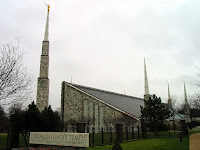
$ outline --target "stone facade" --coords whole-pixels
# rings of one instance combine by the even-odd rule
[[[150,96],[149,94],[145,94],[144,96],[144,100],[147,101],[149,100]]]
[[[125,125],[132,125],[139,121],[136,119],[131,117],[131,115],[127,114],[121,110],[110,105],[87,93],[84,92],[70,84],[69,84],[65,82],[62,83],[61,114],[61,119],[68,128],[68,132],[70,128],[70,127],[74,125],[77,122],[85,122],[88,127],[91,133],[91,128],[94,127],[95,129],[95,133],[98,133],[102,127],[113,127],[118,123],[122,123]]]
[[[37,99],[36,104],[39,110],[40,111],[44,110],[45,107],[48,107],[49,97],[49,81],[48,77],[49,67],[49,42],[47,41],[43,41],[42,50],[41,60],[40,65],[40,75],[38,79],[37,90]]]

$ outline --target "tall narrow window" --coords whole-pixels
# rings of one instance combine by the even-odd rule
[[[98,105],[95,105],[95,133],[98,133],[99,131],[99,118]]]
[[[100,128],[104,127],[104,108],[102,107],[100,107]]]
[[[89,132],[92,133],[92,129],[94,124],[94,114],[93,116],[94,112],[93,103],[89,103]]]
[[[84,100],[84,120],[87,121],[88,119],[88,100]]]

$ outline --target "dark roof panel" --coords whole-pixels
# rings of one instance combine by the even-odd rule
[[[125,95],[112,92],[102,90],[88,87],[85,86],[68,83],[76,87],[89,94],[94,96],[94,97],[98,98],[107,103],[113,105],[113,106],[122,110],[139,118],[141,113],[140,112],[140,106],[144,106],[144,101],[143,99],[130,96]]]

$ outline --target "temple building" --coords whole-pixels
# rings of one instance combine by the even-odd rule
[[[141,114],[140,110],[140,106],[144,106],[144,101],[148,100],[150,95],[149,90],[145,59],[144,61],[144,99],[136,97],[104,90],[71,83],[63,81],[62,83],[61,100],[61,120],[64,124],[64,130],[73,131],[76,123],[81,122],[87,123],[86,124],[87,129],[90,133],[94,127],[95,133],[99,133],[101,128],[108,128],[112,127],[114,128],[116,124],[121,124],[125,127],[140,126],[140,118]],[[36,104],[40,112],[46,107],[48,107],[49,99],[49,80],[48,76],[49,68],[49,42],[48,38],[49,30],[49,10],[50,6],[48,5],[46,24],[45,31],[44,40],[42,44],[42,51],[40,65],[40,72],[37,85],[37,97]],[[170,98],[169,84],[168,86],[168,104],[167,106],[173,114],[173,117],[168,120],[175,120],[179,121],[185,118],[179,115],[172,107],[171,96]],[[185,108],[185,117],[188,118],[187,116],[189,115],[187,97],[185,88],[185,84],[184,86],[186,107]]]
[[[128,127],[139,125],[140,110],[140,106],[144,106],[144,100],[140,98],[112,92],[98,89],[84,86],[65,82],[62,83],[61,114],[61,119],[65,124],[68,128],[72,130],[72,126],[77,122],[85,122],[89,129],[93,127],[95,128],[95,133],[98,133],[102,127],[114,127],[118,122]]]

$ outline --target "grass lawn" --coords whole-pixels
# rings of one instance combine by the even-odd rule
[[[185,138],[183,138],[183,143],[179,143],[179,138],[172,137],[174,138],[154,138],[150,139],[136,140],[131,142],[123,143],[121,145],[124,150],[188,150],[189,148],[189,137]],[[112,146],[114,145],[107,145],[103,146],[99,146],[91,148],[87,148],[86,150],[112,150]],[[200,132],[200,131],[190,131],[189,133],[190,135],[194,133]]]
[[[0,133],[0,149],[5,149],[7,146],[7,134],[5,133]]]
[[[179,141],[178,132],[176,131],[172,131],[171,134],[172,135],[169,139],[168,136],[168,132],[164,131],[166,132],[161,132],[160,131],[159,136],[156,137],[151,133],[148,134],[149,139],[143,139],[137,140],[137,136],[135,133],[135,138],[136,140],[123,143],[121,145],[124,150],[188,150],[189,146],[189,137],[185,138],[183,138],[183,143],[180,143]],[[6,147],[7,138],[7,134],[1,133],[0,134],[0,149],[5,149]],[[86,148],[86,150],[112,150],[113,145],[106,145],[104,146],[98,146],[90,148]],[[99,134],[95,135],[95,145],[101,145],[101,136],[102,135]],[[21,134],[20,137],[19,147],[26,147],[25,145],[24,136],[23,138]],[[104,139],[104,144],[108,144],[110,143],[110,139],[109,134],[105,134]],[[189,135],[200,132],[200,131],[189,130]],[[116,137],[114,133],[113,136],[113,141],[115,141]],[[131,133],[129,136],[130,140],[132,139]],[[28,137],[26,137],[28,143]],[[125,138],[124,139],[126,142]]]
[[[7,149],[7,140],[8,136],[7,133],[0,133],[0,150],[3,149]],[[26,144],[27,141],[28,148],[29,146],[29,139],[28,135],[26,138],[26,142],[25,142],[24,138],[20,133],[19,138],[19,147],[22,148],[23,146],[23,148],[27,147]]]

